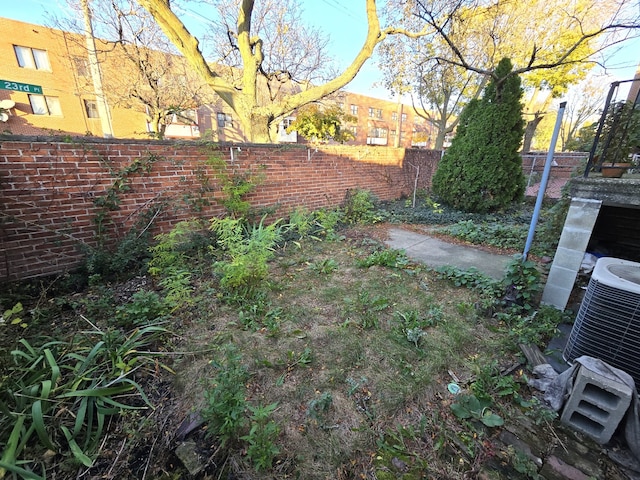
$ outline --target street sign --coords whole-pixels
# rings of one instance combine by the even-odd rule
[[[11,81],[4,80],[0,80],[0,89],[18,91],[29,93],[38,94],[43,94],[41,86]]]

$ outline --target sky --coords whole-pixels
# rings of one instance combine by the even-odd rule
[[[303,17],[309,24],[322,29],[330,38],[329,48],[338,68],[343,68],[350,64],[365,40],[367,28],[364,1],[324,0],[303,0]],[[0,0],[0,16],[43,25],[51,24],[49,13],[54,12],[61,16],[66,9],[64,0]],[[603,96],[605,96],[611,82],[615,80],[623,80],[632,78],[640,61],[640,39],[625,44],[609,63],[607,72],[610,76],[603,79]],[[345,89],[349,91],[380,98],[391,99],[391,95],[382,85],[382,77],[376,59],[372,58],[363,67],[357,76]],[[183,18],[189,29],[193,32],[204,28],[205,22],[200,13],[203,9],[194,4]],[[628,84],[619,90],[621,95],[628,89]]]

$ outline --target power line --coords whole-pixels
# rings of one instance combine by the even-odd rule
[[[359,19],[354,12],[345,6],[339,3],[335,0],[321,0],[322,2],[331,8],[336,9],[334,10],[340,11],[350,17],[356,20],[360,20]]]

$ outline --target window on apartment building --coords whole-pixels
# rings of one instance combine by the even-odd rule
[[[232,127],[233,125],[232,116],[229,114],[218,112],[217,115],[217,123],[219,128]]]
[[[398,116],[397,112],[392,112],[391,117],[392,121],[397,122],[398,118]]]
[[[394,129],[393,129],[389,131],[390,137],[394,138],[394,140],[397,134],[396,130]]]
[[[73,61],[74,63],[75,69],[78,75],[84,77],[88,77],[89,75],[89,67],[87,59],[82,57],[73,57]]]
[[[47,51],[28,47],[14,45],[14,49],[18,64],[22,68],[27,68],[41,70],[51,70]]]
[[[350,107],[351,115],[357,116],[358,114],[358,106],[356,105],[351,104]]]
[[[174,113],[171,117],[170,123],[174,124],[187,125],[193,125],[197,124],[198,117],[196,109],[190,109],[188,110],[184,110]]]
[[[381,109],[375,109],[375,117],[378,119],[382,119],[383,117],[383,110]]]
[[[94,100],[89,100],[85,99],[84,101],[84,105],[87,117],[90,118],[100,118],[99,113],[97,105],[97,102]]]
[[[62,116],[62,112],[60,102],[58,97],[39,95],[28,95],[33,114],[39,115]]]
[[[348,125],[347,130],[351,132],[355,139],[356,136],[357,138],[357,126],[349,126]]]
[[[407,114],[405,113],[403,113],[401,117],[401,119],[403,123],[407,121]]]
[[[344,102],[337,102],[337,106],[340,110],[344,110]]]
[[[371,138],[386,138],[387,136],[387,130],[386,128],[376,127],[372,127],[370,128],[369,129],[368,136]]]

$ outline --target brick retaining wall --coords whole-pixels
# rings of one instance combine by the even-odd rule
[[[179,221],[197,216],[209,218],[223,214],[224,210],[215,200],[221,198],[220,185],[207,161],[212,155],[224,159],[229,171],[240,173],[251,171],[264,173],[264,180],[248,198],[253,207],[276,207],[276,216],[284,216],[297,206],[306,206],[309,210],[340,205],[349,189],[361,188],[370,190],[384,201],[411,194],[419,167],[419,188],[429,187],[441,152],[377,147],[323,146],[316,149],[298,145],[220,144],[206,147],[193,143],[88,139],[78,143],[65,143],[56,138],[6,137],[0,144],[0,281],[9,281],[64,272],[78,266],[82,259],[82,244],[96,247],[96,217],[101,211],[94,202],[113,190],[120,209],[108,212],[108,236],[120,239],[146,211],[156,207],[159,211],[153,222],[154,233],[168,230]],[[114,191],[113,186],[119,173],[137,159],[152,160],[149,173],[134,173],[123,178],[121,190]]]

